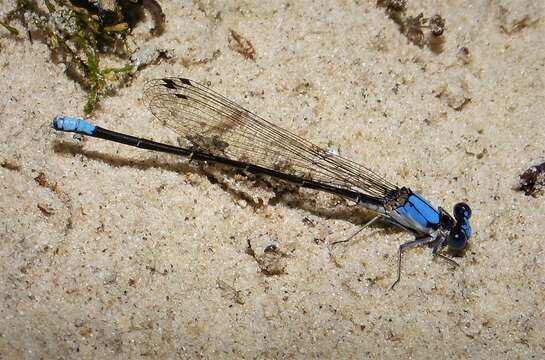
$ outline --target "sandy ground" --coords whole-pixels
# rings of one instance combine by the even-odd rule
[[[370,167],[400,185],[408,186],[450,211],[454,202],[467,201],[473,208],[474,238],[458,269],[431,258],[428,248],[413,250],[404,257],[402,281],[394,291],[388,291],[395,277],[397,247],[412,236],[380,225],[367,229],[349,244],[332,248],[328,245],[353,233],[370,215],[335,198],[306,191],[279,198],[262,182],[187,163],[183,160],[89,138],[82,141],[50,129],[51,118],[58,113],[81,116],[86,93],[65,74],[66,66],[52,61],[46,44],[15,39],[2,29],[0,39],[0,165],[0,359],[143,358],[439,358],[520,359],[545,358],[544,197],[528,197],[514,189],[518,173],[545,160],[545,83],[544,2],[507,1],[408,1],[408,13],[441,14],[448,22],[441,50],[413,46],[375,2],[253,2],[162,1],[167,20],[164,34],[145,43],[142,29],[136,43],[171,49],[175,58],[139,71],[131,83],[102,100],[93,120],[102,127],[176,144],[176,135],[156,121],[143,105],[141,91],[146,80],[167,76],[183,76],[202,82],[246,107],[321,146],[339,148],[340,154]],[[255,61],[246,59],[229,46],[230,29],[250,40],[256,49]],[[282,254],[271,261],[264,254],[264,248],[273,242]],[[2,12],[12,6],[4,1]]]

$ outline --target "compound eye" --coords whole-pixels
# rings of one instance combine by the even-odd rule
[[[448,246],[449,250],[450,250],[455,253],[455,254],[460,253],[465,249],[468,243],[468,239],[466,233],[461,229],[456,227],[450,235],[448,241]]]
[[[455,205],[453,210],[454,216],[457,221],[459,221],[463,219],[469,219],[471,216],[471,208],[466,203],[460,202]]]

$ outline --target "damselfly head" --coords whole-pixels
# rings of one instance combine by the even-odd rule
[[[454,217],[456,221],[455,226],[451,230],[448,239],[447,244],[450,251],[455,255],[459,255],[463,252],[467,245],[472,234],[472,229],[469,220],[471,216],[471,208],[465,203],[460,202],[456,204],[453,209]]]

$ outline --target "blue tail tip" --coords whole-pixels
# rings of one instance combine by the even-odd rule
[[[93,135],[95,130],[96,126],[80,118],[72,117],[70,116],[58,115],[53,118],[52,127],[56,130],[68,132],[73,132],[82,134],[87,135]]]

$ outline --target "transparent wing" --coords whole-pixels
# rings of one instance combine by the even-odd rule
[[[226,158],[256,165],[292,175],[378,198],[398,188],[367,168],[344,158],[334,155],[304,139],[265,120],[199,83],[183,78],[165,78],[150,81],[145,85],[144,98],[146,104],[155,117],[172,129],[193,148]]]

